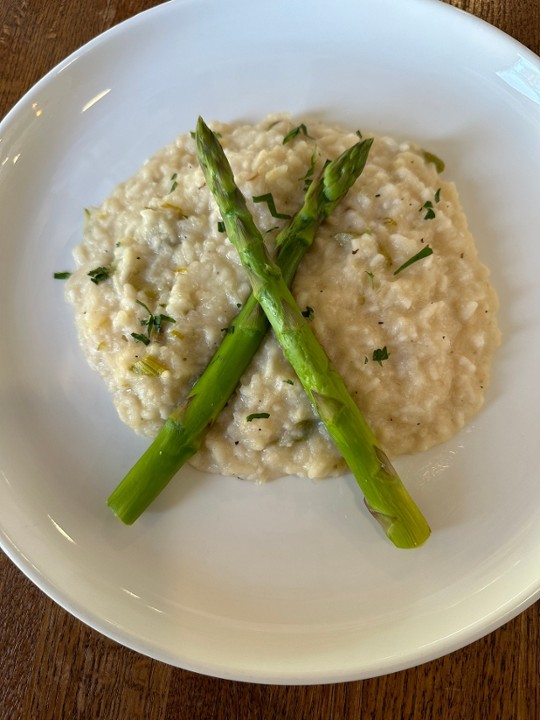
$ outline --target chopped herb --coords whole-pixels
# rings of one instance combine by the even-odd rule
[[[374,273],[369,271],[365,271],[366,275],[367,274],[371,281],[371,286],[373,290],[374,287]]]
[[[283,140],[283,144],[286,144],[295,138],[300,134],[302,134],[307,137],[313,139],[308,133],[306,125],[302,123],[288,132],[285,136]]]
[[[366,355],[364,359],[364,364],[367,364],[369,361],[369,359],[367,355]]]
[[[272,217],[280,219],[289,219],[292,217],[290,215],[282,213],[278,213],[275,204],[273,197],[271,193],[267,193],[262,195],[252,197],[254,203],[259,203],[264,202],[267,204]]]
[[[440,202],[440,198],[441,188],[438,188],[434,196],[435,202],[438,203]]]
[[[270,414],[265,412],[261,412],[259,413],[254,413],[247,416],[246,419],[249,423],[255,419],[266,419],[270,417]]]
[[[65,272],[56,272],[53,274],[53,278],[56,279],[68,279],[71,275],[72,273],[68,271],[63,271]]]
[[[151,340],[151,335],[154,330],[158,334],[163,333],[163,327],[164,323],[175,323],[175,320],[170,316],[162,314],[156,315],[152,314],[150,310],[146,304],[139,300],[136,300],[136,303],[142,306],[149,313],[149,317],[140,321],[142,326],[146,326],[147,330],[146,336],[138,333],[131,333],[132,337],[139,341],[144,342],[145,346],[149,344]]]
[[[433,254],[433,251],[429,245],[427,245],[423,248],[416,254],[410,258],[399,267],[395,270],[393,274],[396,275],[409,266],[417,261],[429,256],[429,255]]]
[[[111,268],[109,267],[101,266],[87,273],[93,283],[98,284],[103,281],[109,278],[111,273]]]
[[[439,157],[434,154],[427,151],[423,151],[423,155],[424,159],[427,163],[433,163],[436,169],[439,174],[443,172],[445,168],[445,164]]]
[[[175,171],[171,177],[171,187],[169,191],[169,193],[171,193],[176,189],[178,185],[177,180],[177,174]]]
[[[283,382],[290,385],[294,385],[294,384],[293,380],[289,379],[284,379]]]
[[[432,219],[436,217],[435,211],[434,211],[432,202],[428,200],[424,204],[421,209],[422,210],[426,209],[426,214],[424,215],[424,219]]]
[[[218,231],[218,232],[223,233],[225,232],[225,223],[222,221],[218,221],[217,225]]]
[[[308,319],[312,319],[314,315],[314,311],[312,307],[310,306],[306,306],[306,308],[302,313],[303,316]]]
[[[382,368],[382,361],[389,359],[389,354],[385,345],[383,348],[380,348],[373,351],[372,360],[379,363]]]
[[[363,136],[360,130],[357,130],[355,134],[360,138],[358,139],[363,139]]]
[[[149,345],[150,343],[150,338],[145,335],[138,333],[132,332],[131,335],[135,340],[141,342],[145,345]]]

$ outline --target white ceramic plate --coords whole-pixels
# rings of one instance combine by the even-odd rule
[[[540,172],[540,60],[494,28],[434,0],[295,0],[186,0],[162,5],[113,29],[71,56],[35,87],[2,122],[0,136],[0,211],[2,219],[0,282],[0,527],[2,548],[39,587],[77,617],[122,644],[174,665],[222,677],[273,683],[313,683],[358,679],[401,669],[441,656],[489,632],[535,601],[540,592],[540,489],[538,459],[540,336],[540,206],[537,195]],[[123,527],[106,508],[104,500],[146,445],[119,422],[100,379],[88,369],[77,346],[70,308],[63,303],[63,283],[52,280],[52,272],[71,268],[71,248],[80,240],[83,207],[100,201],[119,182],[135,171],[145,158],[177,134],[192,129],[200,112],[208,119],[255,119],[275,110],[312,114],[353,127],[414,139],[446,160],[446,177],[456,180],[484,261],[491,266],[500,298],[504,344],[498,353],[485,409],[460,436],[433,451],[397,462],[398,469],[433,526],[433,536],[425,547],[411,552],[394,550],[366,515],[355,484],[349,477],[317,483],[288,478],[263,486],[183,470],[146,515],[131,528]]]

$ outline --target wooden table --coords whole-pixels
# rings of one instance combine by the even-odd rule
[[[446,657],[409,670],[369,680],[328,686],[286,687],[245,684],[206,677],[162,664],[119,646],[74,619],[32,585],[0,551],[0,720],[77,718],[100,719],[188,720],[314,718],[344,720],[348,718],[395,720],[534,720],[540,717],[540,603],[533,606],[500,629],[469,646]],[[157,0],[84,0],[76,3],[63,0],[2,0],[0,7],[0,116],[4,115],[37,80],[72,51],[101,32],[140,11],[158,4]],[[451,4],[484,18],[540,55],[540,0],[449,0]]]

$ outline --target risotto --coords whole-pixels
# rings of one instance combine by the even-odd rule
[[[453,436],[482,406],[494,351],[500,341],[496,314],[498,301],[486,267],[481,263],[454,185],[441,177],[438,160],[413,144],[376,136],[364,171],[332,216],[321,226],[294,279],[292,289],[301,309],[389,456],[422,451]],[[224,233],[219,213],[199,168],[192,134],[183,135],[151,157],[134,176],[117,187],[101,206],[87,210],[83,242],[74,251],[76,269],[66,284],[67,298],[73,307],[80,343],[87,360],[104,378],[121,419],[137,432],[152,438],[204,369],[251,289],[236,252]],[[342,473],[347,469],[270,331],[237,388],[191,462],[201,470],[263,481],[276,476],[297,475],[319,478]],[[301,205],[307,178],[358,140],[357,133],[310,119],[295,119],[280,113],[255,124],[213,124],[253,216],[270,247],[279,230]]]

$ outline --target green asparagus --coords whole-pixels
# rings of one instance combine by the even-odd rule
[[[268,322],[257,300],[251,295],[246,301],[240,313],[233,321],[214,357],[187,395],[169,417],[155,439],[108,498],[108,505],[125,524],[132,524],[155,499],[185,462],[197,452],[206,432],[213,423],[234,391],[268,329]],[[329,216],[362,172],[372,143],[371,138],[357,143],[327,165],[319,176],[310,185],[301,208],[288,226],[281,231],[276,240],[277,258],[287,283],[291,282],[302,256],[312,243],[319,224]]]
[[[430,529],[424,517],[410,496],[346,388],[342,379],[332,366],[327,356],[298,307],[284,279],[279,267],[270,256],[246,204],[244,197],[236,185],[230,165],[216,136],[199,117],[196,133],[198,158],[223,219],[229,239],[235,246],[251,282],[253,294],[263,309],[288,360],[302,383],[311,402],[359,484],[370,512],[378,520],[388,537],[397,547],[408,548],[422,545],[430,535]]]

